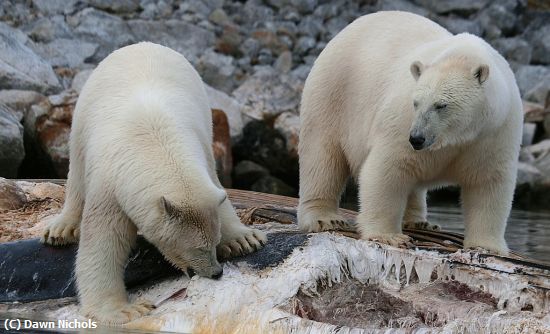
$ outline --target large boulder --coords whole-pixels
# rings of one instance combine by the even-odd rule
[[[0,89],[23,89],[36,90],[44,93],[57,91],[61,88],[58,80],[50,64],[49,64],[25,44],[33,43],[20,31],[0,22],[0,55]]]
[[[243,127],[244,127],[242,114],[241,113],[242,106],[237,100],[233,98],[221,91],[217,90],[213,88],[208,85],[205,85],[206,91],[209,101],[211,108],[223,110],[228,119],[229,126],[231,139],[233,141],[238,141],[242,137]]]
[[[18,174],[18,169],[25,156],[25,153],[23,140],[23,128],[14,112],[9,107],[0,104],[0,177],[15,178]]]
[[[26,195],[22,189],[13,181],[0,177],[0,210],[13,210],[18,209],[24,205],[27,201]]]
[[[73,39],[59,38],[47,43],[36,43],[33,47],[34,51],[48,61],[52,66],[59,67],[64,67],[77,68],[82,66],[86,60],[91,58],[96,52],[99,46],[95,43],[86,42],[78,39]]]
[[[523,96],[528,100],[540,103],[543,103],[547,93],[550,89],[550,70],[548,67],[539,65],[520,65],[515,71],[515,76],[522,96]]]
[[[260,120],[272,118],[286,111],[298,112],[301,92],[303,88],[303,81],[295,77],[291,74],[282,74],[270,67],[261,67],[238,88],[233,93],[236,99],[243,104],[243,113],[252,119]]]
[[[20,90],[0,90],[0,104],[3,104],[10,108],[15,115],[19,121],[21,121],[32,105],[36,104],[46,98],[45,96],[41,94],[34,91]]]

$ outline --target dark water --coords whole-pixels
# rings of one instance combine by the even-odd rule
[[[505,237],[510,248],[518,253],[523,254],[535,259],[550,262],[550,212],[539,212],[518,210],[514,209],[508,221]],[[460,208],[448,206],[432,206],[429,206],[428,218],[431,223],[435,223],[441,226],[443,230],[455,232],[464,233],[464,226],[463,219]]]

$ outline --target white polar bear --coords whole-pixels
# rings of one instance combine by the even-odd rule
[[[461,186],[466,231],[464,245],[468,248],[480,247],[502,254],[508,253],[504,233],[514,191],[522,127],[522,104],[514,76],[506,61],[482,39],[469,34],[453,35],[430,20],[406,12],[380,12],[357,19],[331,40],[316,61],[305,84],[301,105],[299,225],[306,231],[321,231],[345,227],[344,219],[336,213],[340,197],[346,180],[350,174],[358,179],[360,204],[357,226],[362,238],[397,244],[406,243],[408,239],[402,232],[402,223],[426,222],[426,190],[454,183]]]
[[[70,164],[65,205],[61,213],[44,232],[44,241],[51,244],[74,242],[80,237],[76,266],[76,280],[83,313],[105,323],[125,323],[148,312],[152,306],[146,302],[128,303],[123,280],[124,267],[138,230],[163,253],[168,260],[183,271],[190,268],[203,277],[221,277],[222,269],[216,258],[216,245],[220,256],[226,256],[252,252],[266,242],[265,234],[241,224],[217,177],[212,149],[212,116],[203,84],[198,74],[184,57],[171,49],[151,43],[139,43],[115,51],[99,64],[83,88],[74,112],[70,142]]]

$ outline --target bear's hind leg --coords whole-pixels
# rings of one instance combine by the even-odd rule
[[[75,270],[79,297],[83,314],[107,324],[122,324],[140,317],[150,312],[154,307],[151,303],[146,301],[128,302],[124,281],[124,267],[136,238],[136,228],[129,219],[113,201],[93,202],[94,198],[86,202],[82,222],[81,238],[78,251]]]
[[[61,213],[50,222],[44,231],[41,240],[44,243],[52,245],[64,245],[78,242],[80,233],[80,224],[84,203],[84,181],[83,160],[75,155],[71,157],[70,166],[66,188],[65,202]]]
[[[221,258],[229,258],[235,256],[243,255],[251,253],[263,247],[267,241],[265,233],[259,230],[251,228],[242,224],[239,218],[229,200],[228,198],[221,205],[219,209],[219,218],[221,226],[221,239],[220,243],[217,247],[217,255]]]
[[[338,145],[321,143],[320,138],[302,138],[300,144],[300,171],[299,183],[300,191],[298,211],[298,225],[305,232],[317,232],[331,230],[355,231],[355,226],[338,213],[338,208],[340,200],[346,181],[349,176],[349,169],[346,160]]]
[[[404,216],[403,221],[403,229],[429,230],[436,231],[440,230],[440,225],[430,224],[427,220],[427,208],[426,199],[427,189],[416,189],[411,192],[408,198]]]

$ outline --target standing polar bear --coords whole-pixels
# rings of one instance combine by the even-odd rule
[[[266,242],[264,233],[242,225],[216,175],[212,147],[212,116],[203,84],[198,74],[184,57],[171,49],[151,43],[139,43],[115,51],[100,63],[87,82],[78,100],[74,114],[70,142],[70,164],[65,205],[61,213],[44,232],[44,241],[51,244],[63,244],[80,240],[76,264],[76,280],[83,313],[105,323],[123,323],[147,313],[152,307],[148,302],[128,303],[123,280],[125,264],[139,229],[145,238],[157,247],[169,261],[182,270],[192,269],[199,275],[218,279],[223,272],[217,260],[217,255],[225,256],[252,252]]]
[[[465,248],[481,247],[503,255],[508,252],[504,234],[513,196],[522,128],[522,104],[514,76],[506,61],[482,39],[469,34],[453,35],[430,20],[406,12],[380,12],[357,19],[331,40],[315,62],[304,88],[301,107],[300,156],[300,186],[299,225],[308,232],[344,228],[347,223],[336,213],[340,196],[349,174],[358,179],[360,204],[357,227],[363,238],[399,245],[407,242],[409,238],[402,234],[402,224],[426,223],[426,189],[452,184],[461,185],[465,223]]]

